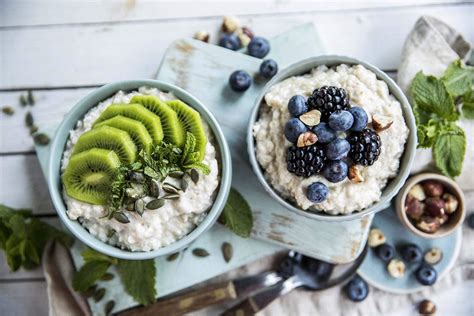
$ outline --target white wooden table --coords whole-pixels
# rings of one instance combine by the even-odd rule
[[[371,62],[395,76],[404,39],[418,17],[424,14],[439,17],[463,33],[468,40],[474,42],[474,3],[467,1],[366,1],[338,2],[279,0],[255,2],[237,1],[233,2],[219,1],[204,4],[194,1],[185,4],[181,1],[157,2],[138,0],[106,1],[94,0],[83,1],[75,0],[0,0],[0,106],[11,105],[17,110],[14,116],[8,117],[0,113],[0,202],[15,207],[31,208],[38,217],[54,223],[57,219],[24,122],[25,109],[19,105],[19,95],[28,89],[33,89],[37,104],[31,108],[36,124],[41,127],[60,121],[62,117],[79,99],[98,86],[116,80],[153,77],[164,51],[173,40],[184,37],[190,37],[198,30],[208,30],[214,35],[213,42],[223,15],[237,15],[259,35],[272,36],[301,23],[312,21],[317,26],[328,52],[348,55]],[[41,269],[9,273],[4,257],[0,254],[0,315],[48,315],[45,281]],[[460,315],[470,312],[459,298],[467,298],[474,290],[473,281],[467,282],[436,298],[439,308],[447,314]],[[399,308],[397,315],[412,314],[411,306]]]

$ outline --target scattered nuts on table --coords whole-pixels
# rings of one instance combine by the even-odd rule
[[[405,272],[405,263],[402,261],[398,259],[392,259],[387,266],[387,269],[390,275],[395,278],[401,278],[404,276]]]
[[[436,312],[436,306],[432,301],[428,300],[424,299],[426,300],[421,301],[419,305],[419,309],[418,310],[419,314],[424,315],[434,315]]]
[[[206,31],[205,31],[202,30],[195,33],[194,38],[195,39],[208,43],[210,39],[210,34]]]
[[[434,265],[438,263],[442,260],[443,256],[442,250],[438,248],[431,248],[431,249],[427,251],[424,255],[424,261],[429,264],[432,265]]]
[[[242,47],[247,47],[251,40],[252,39],[245,34],[243,33],[237,33],[237,35],[241,43]]]
[[[238,18],[234,16],[224,16],[222,25],[221,30],[226,33],[232,33],[236,31],[240,25],[240,22]]]
[[[368,240],[368,245],[371,247],[376,247],[380,245],[385,243],[386,239],[385,236],[381,230],[376,228],[374,228],[370,230]]]

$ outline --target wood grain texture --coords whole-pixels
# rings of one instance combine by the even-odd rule
[[[42,280],[36,280],[34,281],[20,281],[8,283],[0,282],[0,300],[1,314],[7,316],[27,316],[31,315],[40,316],[48,316],[48,302],[46,288],[46,283]]]

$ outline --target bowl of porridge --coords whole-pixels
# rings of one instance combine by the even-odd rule
[[[216,120],[201,102],[178,87],[154,80],[134,80],[112,83],[99,88],[81,100],[66,116],[59,127],[52,142],[48,173],[48,183],[53,202],[63,223],[74,235],[88,246],[113,257],[139,260],[152,258],[176,252],[185,247],[212,226],[222,211],[230,189],[231,177],[230,153],[224,136]]]
[[[319,220],[334,221],[354,220],[384,209],[406,181],[414,158],[417,140],[415,120],[409,102],[401,90],[389,76],[374,66],[362,61],[342,56],[320,56],[298,62],[281,71],[267,84],[259,97],[250,118],[247,137],[249,156],[254,171],[267,192],[282,205],[298,214]]]

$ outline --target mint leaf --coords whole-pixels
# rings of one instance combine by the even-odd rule
[[[418,72],[413,81],[411,87],[411,94],[416,106],[414,110],[420,109],[429,113],[436,113],[441,118],[453,121],[458,120],[458,115],[455,109],[453,98],[449,94],[445,86],[442,81],[433,76],[425,76],[422,72]],[[421,113],[417,113],[418,118]]]
[[[463,95],[471,90],[472,84],[471,74],[469,70],[463,67],[461,60],[457,60],[449,65],[442,78],[448,92],[453,96],[459,96]]]
[[[81,255],[86,263],[93,261],[100,261],[107,262],[111,264],[117,264],[118,260],[118,259],[110,257],[104,254],[98,252],[92,249],[85,249],[81,254]]]
[[[105,261],[90,261],[81,267],[80,270],[75,273],[73,277],[72,284],[74,290],[80,292],[84,292],[90,288],[94,283],[106,273],[111,264]]]
[[[239,192],[233,188],[232,188],[230,192],[229,197],[219,220],[222,223],[236,234],[244,238],[249,237],[253,226],[253,216],[249,205],[247,202]]]
[[[468,119],[474,119],[474,91],[472,90],[471,90],[463,96],[463,103],[461,109],[463,116]]]
[[[117,268],[123,284],[127,293],[131,295],[138,303],[145,305],[149,304],[155,301],[156,296],[155,281],[156,272],[154,260],[119,260]]]
[[[466,137],[464,131],[456,125],[452,123],[452,124],[444,126],[437,138],[433,148],[433,153],[436,166],[442,173],[453,178],[460,175],[465,154],[466,148]]]

